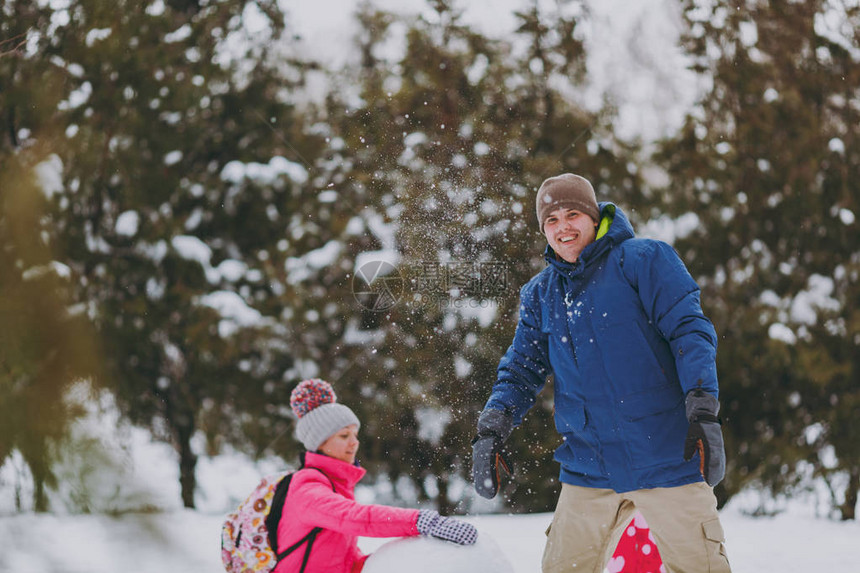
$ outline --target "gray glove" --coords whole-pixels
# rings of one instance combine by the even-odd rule
[[[706,482],[711,486],[715,486],[724,478],[726,461],[724,443],[720,425],[721,423],[717,415],[719,411],[719,403],[715,397],[701,389],[697,388],[688,393],[685,400],[687,418],[690,423],[684,446],[684,460],[689,461],[697,451],[700,457],[700,471]]]
[[[477,426],[479,434],[472,440],[473,454],[473,466],[472,470],[474,486],[478,494],[488,499],[492,499],[498,492],[500,476],[500,465],[511,475],[513,467],[508,461],[503,451],[503,444],[513,430],[513,417],[503,410],[491,409],[485,409],[479,417]]]
[[[477,529],[472,525],[464,521],[454,518],[441,516],[438,512],[431,510],[420,510],[416,526],[420,534],[427,535],[462,545],[471,545],[475,543],[477,538]]]

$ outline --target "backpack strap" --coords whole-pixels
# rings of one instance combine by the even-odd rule
[[[319,527],[315,527],[310,532],[288,548],[276,555],[275,567],[286,557],[304,544],[307,543],[300,571],[302,573],[304,572],[308,562],[312,546],[317,536],[324,528]],[[301,469],[313,469],[318,471],[323,474],[330,483],[333,492],[336,491],[332,481],[323,470],[315,467],[304,467],[304,456],[302,455],[301,459],[302,465]]]
[[[322,531],[322,527],[315,527],[306,535],[297,542],[282,552],[277,555],[276,565],[287,556],[291,553],[296,550],[304,544],[307,543],[305,553],[302,564],[301,571],[304,571],[308,561],[312,545],[318,533]]]

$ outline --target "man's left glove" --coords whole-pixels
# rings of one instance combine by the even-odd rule
[[[433,510],[420,510],[416,525],[418,532],[423,535],[429,535],[441,539],[462,545],[471,545],[475,543],[478,535],[477,530],[473,525],[461,520],[455,518],[442,516],[437,512]]]
[[[697,388],[688,393],[685,400],[687,418],[690,424],[685,442],[684,453],[685,462],[690,460],[697,451],[700,457],[700,471],[706,482],[711,486],[715,486],[724,478],[726,459],[723,438],[720,425],[720,421],[717,415],[719,411],[719,403],[715,397],[701,389]]]
[[[488,499],[495,497],[499,486],[499,466],[503,467],[508,473],[512,473],[511,465],[503,454],[502,446],[513,430],[514,423],[511,415],[503,410],[487,408],[480,414],[477,425],[478,433],[472,442],[473,452],[473,466],[472,470],[474,487],[479,495]]]

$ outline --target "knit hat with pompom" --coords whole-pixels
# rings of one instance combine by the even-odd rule
[[[291,394],[290,405],[298,420],[296,427],[296,437],[308,451],[316,451],[330,437],[346,426],[354,424],[360,427],[360,423],[356,415],[346,406],[336,402],[336,396],[331,385],[326,381],[319,379],[310,379],[300,382]]]
[[[536,212],[541,232],[544,233],[544,225],[547,219],[553,211],[560,208],[567,209],[574,209],[590,216],[596,223],[600,223],[600,211],[593,187],[589,181],[581,176],[569,173],[565,173],[560,175],[546,179],[539,188],[536,198]]]

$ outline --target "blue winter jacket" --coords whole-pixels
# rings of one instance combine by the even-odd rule
[[[521,288],[520,315],[513,342],[498,366],[498,378],[486,407],[509,411],[518,426],[550,375],[554,378],[555,426],[564,438],[554,457],[561,465],[560,479],[563,483],[625,492],[636,489],[675,486],[701,481],[698,456],[686,463],[683,459],[684,440],[688,429],[684,404],[685,394],[696,386],[718,396],[715,360],[717,342],[714,327],[701,310],[698,287],[671,246],[661,241],[634,238],[632,227],[623,212],[611,203],[600,203],[601,215],[612,219],[607,233],[585,248],[575,264],[560,260],[548,245],[546,252],[547,267]]]

